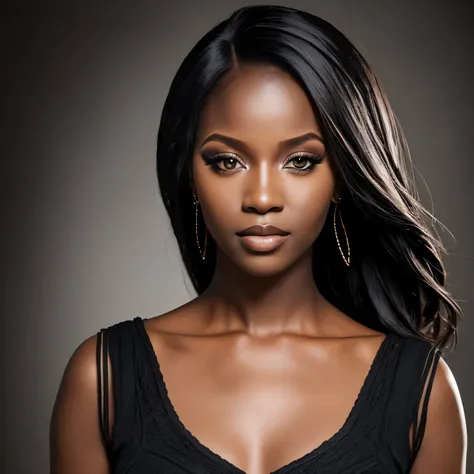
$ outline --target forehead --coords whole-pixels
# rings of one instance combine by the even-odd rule
[[[257,137],[261,140],[265,138],[292,136],[311,131],[321,134],[313,108],[304,91],[295,79],[286,72],[271,65],[239,65],[238,69],[234,70],[225,77],[218,86],[210,95],[200,117],[199,130],[199,135],[207,134],[215,130],[226,131],[242,136],[247,136],[251,139]]]

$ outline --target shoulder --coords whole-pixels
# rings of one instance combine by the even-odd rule
[[[63,372],[56,398],[51,419],[50,432],[51,439],[58,443],[62,440],[83,437],[88,440],[95,440],[97,445],[103,445],[102,431],[106,426],[98,422],[102,419],[100,408],[104,409],[106,402],[108,409],[108,429],[111,433],[114,421],[114,396],[112,396],[114,387],[113,367],[110,347],[105,342],[104,333],[110,343],[113,339],[117,342],[121,332],[126,333],[133,321],[129,319],[107,327],[83,340],[72,352]],[[108,395],[105,401],[105,381],[106,381]],[[100,400],[102,393],[104,398]],[[107,374],[105,378],[105,368]],[[80,444],[84,445],[85,441]],[[73,427],[77,427],[76,431]]]
[[[72,352],[68,360],[61,379],[56,402],[57,405],[61,405],[71,402],[80,402],[86,406],[96,406],[97,402],[98,372],[98,355],[97,351],[99,342],[99,334],[96,333],[82,341]]]
[[[452,371],[443,357],[441,350],[428,341],[423,339],[395,335],[393,338],[396,344],[402,340],[402,351],[407,362],[410,367],[415,369],[415,374],[420,377],[422,384],[422,393],[420,398],[426,399],[425,402],[430,408],[432,413],[434,408],[442,405],[445,406],[448,401],[451,405],[456,400],[460,401],[459,391]],[[404,372],[401,376],[407,376]]]
[[[431,416],[432,421],[442,424],[457,424],[464,418],[464,414],[461,397],[458,386],[453,373],[445,360],[440,358],[435,376],[431,395],[429,403],[428,416]]]
[[[465,474],[467,438],[465,417],[460,394],[455,378],[440,350],[427,340],[390,333],[396,369],[394,382],[390,394],[391,412],[396,419],[389,435],[394,442],[398,443],[398,435],[405,437],[409,433],[409,443],[413,465],[410,474],[444,474],[448,473]]]
[[[434,376],[432,389],[427,402],[426,427],[422,442],[411,472],[417,474],[428,472],[435,474],[447,472],[465,474],[467,442],[467,432],[464,411],[460,393],[454,376],[450,368],[443,358],[440,358],[436,368],[436,372]]]
[[[461,406],[461,399],[458,387],[453,373],[447,363],[443,358],[440,358],[434,379],[433,387],[430,402],[430,408],[432,412],[439,407],[454,409],[459,409]]]
[[[50,422],[50,453],[51,465],[54,472],[61,470],[75,472],[107,472],[107,459],[100,431],[98,420],[97,372],[96,359],[97,335],[93,335],[84,340],[72,353],[64,371],[57,394]]]
[[[98,335],[94,334],[83,341],[75,348],[67,363],[61,383],[64,388],[72,388],[88,392],[94,387],[94,395],[96,395],[95,390],[97,386],[97,367],[96,363]]]

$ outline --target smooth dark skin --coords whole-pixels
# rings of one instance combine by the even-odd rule
[[[341,428],[351,409],[384,336],[357,323],[331,305],[317,290],[311,272],[311,247],[325,221],[331,200],[335,201],[339,195],[330,155],[307,174],[296,174],[291,166],[306,166],[304,162],[288,162],[289,156],[300,151],[317,156],[326,152],[322,140],[312,139],[295,146],[278,148],[279,142],[311,132],[322,138],[322,133],[304,92],[288,75],[270,66],[239,65],[210,99],[202,115],[193,159],[192,186],[198,196],[207,227],[218,244],[217,270],[209,289],[201,296],[170,312],[146,321],[146,328],[161,365],[170,398],[182,422],[203,444],[249,474],[267,474],[313,450]],[[93,336],[82,343],[70,359],[58,395],[51,425],[52,474],[106,474],[109,470],[99,434],[95,351],[97,338]],[[426,435],[411,474],[456,474],[465,472],[467,438],[463,410],[457,387],[449,367],[441,359],[429,404]],[[242,246],[235,233],[253,224],[272,224],[292,233],[287,241],[271,255],[254,255]],[[203,154],[225,153],[238,160],[220,162],[218,166],[232,171],[221,175],[205,164]],[[203,140],[215,133],[241,140],[242,146],[232,146],[213,139],[201,147]]]

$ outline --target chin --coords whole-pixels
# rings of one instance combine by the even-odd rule
[[[311,258],[312,248],[312,242],[308,242],[308,249],[303,245],[297,245],[299,251],[287,242],[271,251],[267,252],[256,252],[239,244],[234,246],[230,246],[225,249],[221,248],[222,252],[221,257],[227,262],[223,264],[227,271],[232,271],[233,266],[238,271],[253,277],[268,278],[275,277],[284,273],[303,259],[307,258]],[[307,249],[302,251],[300,249]]]
[[[266,278],[277,276],[289,268],[293,262],[275,252],[270,254],[248,254],[240,258],[237,263],[242,271],[252,276]]]

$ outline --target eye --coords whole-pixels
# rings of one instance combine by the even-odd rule
[[[305,153],[300,152],[291,156],[287,161],[283,169],[289,169],[295,172],[301,173],[305,173],[311,171],[314,167],[316,165],[322,162],[323,158],[323,155],[318,156],[313,154]]]
[[[214,155],[204,155],[203,158],[206,165],[211,167],[214,171],[226,173],[227,172],[231,172],[240,168],[245,168],[238,159],[237,159],[235,155],[228,153],[221,153]]]

